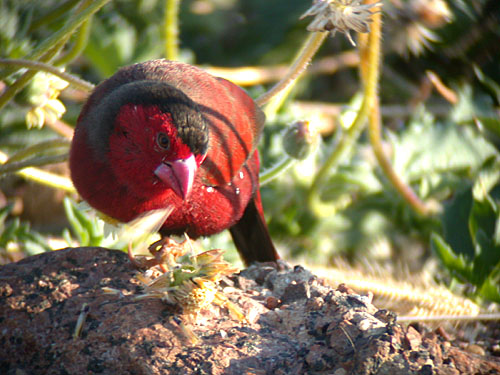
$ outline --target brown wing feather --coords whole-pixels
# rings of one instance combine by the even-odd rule
[[[254,152],[263,128],[265,117],[263,113],[254,102],[241,88],[226,80],[217,78],[217,86],[213,90],[219,94],[205,99],[213,103],[206,106],[215,110],[208,110],[205,114],[209,119],[209,149],[206,159],[203,164],[202,178],[210,185],[218,185],[229,182],[240,171],[242,166]]]

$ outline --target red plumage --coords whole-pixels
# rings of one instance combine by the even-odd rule
[[[164,60],[154,60],[123,68],[96,87],[83,108],[78,120],[71,148],[70,165],[72,179],[79,193],[93,207],[111,217],[124,222],[129,221],[148,211],[173,205],[174,209],[160,230],[163,235],[186,233],[193,238],[211,235],[229,228],[238,249],[247,264],[253,261],[275,261],[278,257],[270,238],[263,216],[258,184],[259,160],[256,148],[264,123],[264,115],[255,103],[241,88],[226,80],[214,77],[200,69],[186,64]]]

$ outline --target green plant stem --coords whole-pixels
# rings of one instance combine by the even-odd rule
[[[290,155],[286,155],[274,165],[267,169],[261,172],[259,176],[259,181],[260,187],[268,183],[280,175],[286,170],[294,164],[298,160],[288,156]]]
[[[380,59],[381,19],[381,13],[375,13],[372,17],[371,31],[368,37],[368,60],[365,86],[365,92],[366,98],[369,102],[369,124],[368,128],[369,138],[371,145],[377,160],[385,175],[397,191],[410,206],[418,213],[422,215],[429,215],[429,210],[408,185],[397,175],[392,166],[384,151],[381,138],[381,118],[379,109],[378,90],[378,83]]]
[[[31,60],[39,60],[45,63],[50,62],[57,54],[67,41],[73,32],[89,17],[96,12],[110,0],[86,0],[81,3],[79,12],[69,19],[67,23],[59,30],[39,45],[26,59]],[[24,74],[10,86],[6,89],[0,98],[0,110],[10,100],[26,85],[36,72],[29,71]]]
[[[310,34],[286,75],[274,86],[268,91],[256,99],[256,103],[261,106],[269,102],[274,97],[282,92],[287,93],[291,88],[300,75],[304,72],[313,57],[329,33],[327,32],[315,32]]]
[[[322,208],[323,205],[319,197],[319,190],[324,184],[330,170],[336,168],[341,160],[348,150],[350,150],[359,137],[365,126],[369,108],[368,105],[368,101],[364,99],[353,123],[335,146],[334,150],[331,153],[315,176],[307,194],[307,198],[310,208],[319,216],[327,215]]]
[[[178,18],[179,12],[180,0],[166,0],[165,3],[164,26],[165,36],[165,57],[170,60],[177,61],[178,59],[179,33]]]
[[[57,163],[66,161],[68,159],[70,142],[66,139],[56,139],[39,143],[24,149],[9,157],[2,166],[0,164],[0,176],[7,173],[16,172],[24,168]]]
[[[381,127],[380,112],[376,103],[369,116],[369,137],[371,145],[377,160],[385,175],[396,190],[402,197],[418,214],[426,216],[431,213],[430,209],[419,198],[414,192],[409,185],[407,185],[393,169],[390,161],[387,157],[384,151],[381,138]]]
[[[28,68],[31,70],[43,71],[51,73],[68,82],[76,88],[85,91],[92,91],[96,86],[91,83],[81,79],[80,78],[60,70],[60,69],[51,65],[36,61],[20,59],[0,59],[0,65],[11,66],[16,66]]]
[[[39,18],[34,20],[29,27],[29,32],[32,32],[37,29],[41,26],[46,24],[50,24],[67,12],[77,4],[80,0],[70,0],[59,5],[54,9],[47,13],[43,15]]]
[[[86,19],[78,30],[76,34],[75,40],[70,50],[69,50],[62,56],[61,56],[55,61],[54,65],[63,66],[67,65],[81,54],[87,44],[90,33],[90,29],[92,18],[92,16],[88,16],[90,17]]]
[[[111,0],[83,0],[80,4],[76,14],[73,15],[64,26],[38,46],[31,54],[26,57],[26,59],[35,60],[39,59],[39,58],[62,40],[67,39],[77,28],[81,26],[83,22],[105,5],[105,4]]]
[[[41,156],[28,160],[21,161],[8,163],[9,164],[0,165],[0,176],[7,173],[11,173],[19,171],[25,168],[37,166],[41,166],[51,164],[60,163],[68,160],[68,153],[60,155]]]
[[[4,107],[7,103],[10,100],[20,91],[26,86],[36,73],[37,72],[31,70],[26,72],[20,77],[11,85],[7,87],[7,88],[4,92],[0,97],[0,109]],[[50,61],[62,48],[67,40],[63,40],[53,48],[43,55],[40,59],[40,61],[45,62]]]
[[[368,42],[365,50],[361,49],[360,54],[362,57],[360,67],[361,75],[364,82],[362,104],[352,125],[338,143],[316,175],[308,191],[307,198],[310,209],[318,216],[326,216],[335,209],[323,203],[320,198],[320,189],[324,184],[330,170],[336,167],[347,150],[351,149],[364,127],[369,113],[372,109],[376,99],[379,74],[380,44],[380,32],[381,24],[380,13],[374,13],[372,17],[371,31],[368,36]]]
[[[63,27],[46,39],[31,52],[31,53],[23,58],[27,60],[38,60],[45,54],[63,41],[66,42],[72,33],[92,14],[98,10],[110,0],[96,0],[94,5],[91,0],[82,0],[75,14],[70,17],[67,23]],[[0,80],[2,80],[16,71],[16,69],[7,69],[0,74]]]
[[[77,193],[70,179],[48,172],[42,170],[34,167],[29,167],[18,171],[16,173],[24,178],[56,189],[60,189],[70,193]],[[4,153],[0,151],[0,164],[4,163],[8,160],[8,156]]]
[[[60,150],[61,148],[67,152],[69,151],[70,141],[66,139],[54,139],[42,142],[41,142],[26,148],[10,156],[8,160],[5,162],[4,166],[9,164],[12,162],[18,162],[27,159],[31,157],[36,157],[42,153],[47,154],[47,153]]]

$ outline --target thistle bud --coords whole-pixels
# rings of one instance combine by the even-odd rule
[[[30,81],[15,97],[15,102],[23,106],[30,107],[35,107],[42,106],[47,102],[50,85],[47,74],[38,72]]]
[[[305,159],[316,147],[318,143],[319,137],[317,130],[309,121],[297,121],[287,128],[283,136],[283,146],[286,153],[293,158],[301,160]]]
[[[53,122],[61,117],[65,113],[66,109],[64,105],[58,98],[60,91],[64,89],[68,86],[67,82],[51,74],[43,72],[38,72],[24,89],[15,97],[15,101],[19,104],[30,108],[26,115],[26,122],[29,128],[36,127],[41,128],[46,121]]]

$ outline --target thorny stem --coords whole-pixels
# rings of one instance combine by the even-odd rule
[[[29,60],[37,60],[46,63],[51,61],[64,45],[75,30],[82,25],[83,22],[96,12],[110,0],[85,0],[80,5],[80,11],[68,20],[66,24],[50,37],[43,42],[30,54],[25,58]],[[36,72],[30,71],[25,73],[10,86],[6,89],[0,98],[0,110],[10,100],[29,82]],[[4,75],[14,72],[14,70],[8,70]]]
[[[179,34],[178,19],[180,0],[166,0],[165,3],[164,26],[165,38],[165,57],[169,60],[175,61],[178,60],[178,48],[179,42],[178,38]]]
[[[269,102],[274,97],[282,93],[286,94],[291,88],[300,75],[304,72],[313,57],[329,33],[327,32],[315,32],[310,34],[303,47],[294,61],[287,74],[274,86],[268,91],[256,99],[256,103],[261,106]]]
[[[392,167],[391,163],[384,151],[381,138],[381,119],[379,107],[378,92],[378,82],[379,76],[380,54],[381,28],[381,12],[373,13],[372,20],[371,31],[368,37],[368,52],[366,73],[362,68],[362,76],[365,81],[365,98],[369,105],[369,121],[368,132],[370,142],[376,158],[385,175],[394,187],[407,203],[418,213],[422,215],[427,215],[430,213],[428,208],[418,197],[413,191],[397,174]]]
[[[72,183],[68,178],[55,174],[33,167],[28,167],[15,172],[26,179],[31,180],[44,185],[49,186],[56,189],[61,189],[67,192],[72,193],[77,193]],[[0,150],[0,164],[4,163],[8,160],[8,156]]]
[[[91,91],[94,89],[95,85],[66,72],[62,71],[58,68],[52,65],[51,65],[37,61],[26,60],[22,59],[0,59],[0,65],[11,66],[18,66],[28,68],[32,70],[43,71],[48,72],[68,82],[76,88],[80,89],[84,91]]]

